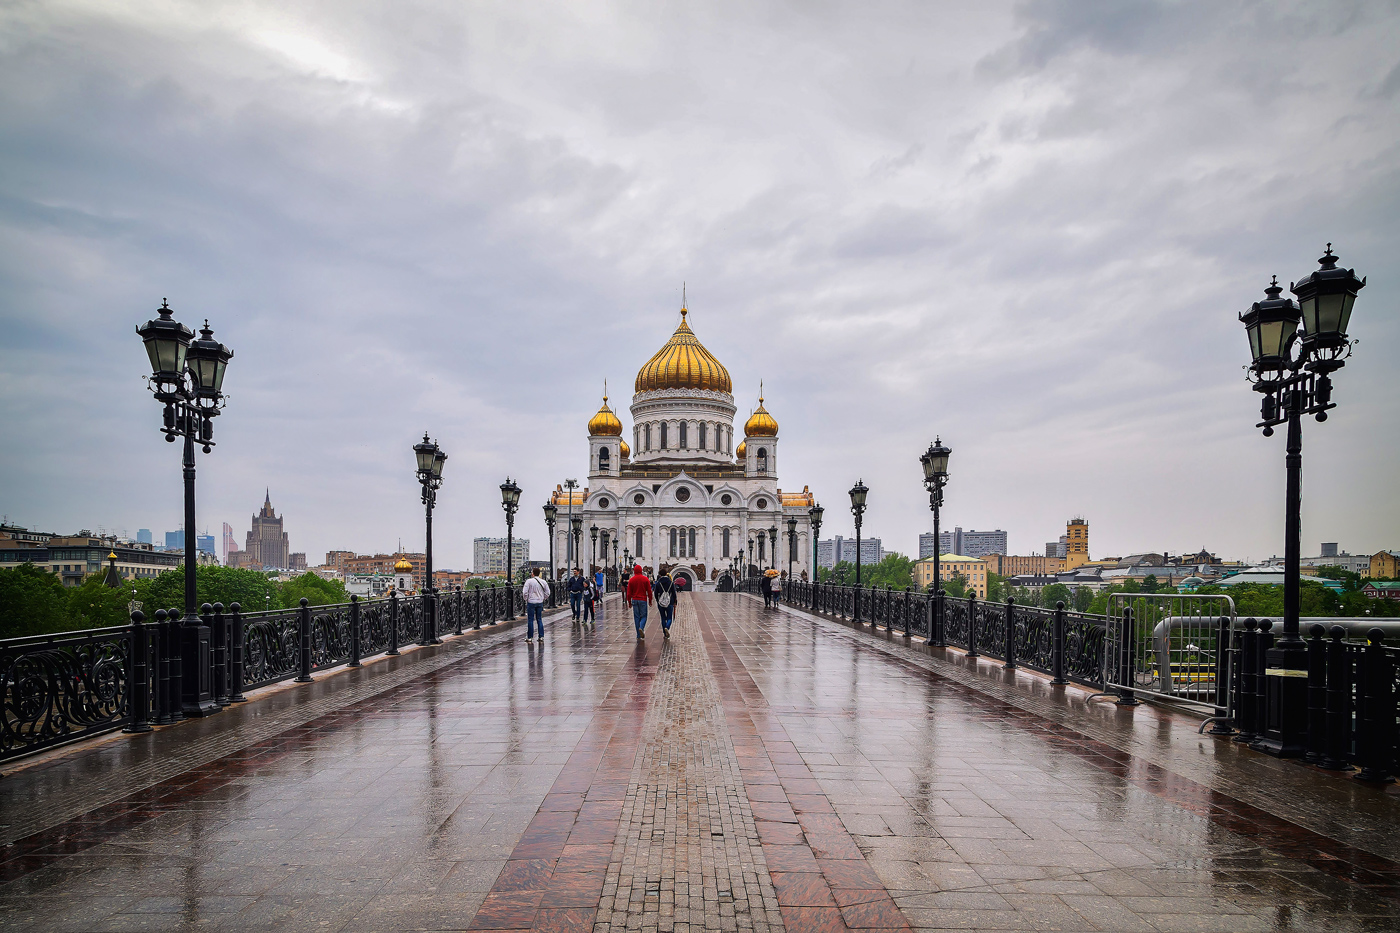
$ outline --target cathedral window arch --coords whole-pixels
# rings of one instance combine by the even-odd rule
[[[643,429],[644,433],[644,444],[643,449],[648,451],[651,450],[652,438],[652,427],[650,423],[645,424]]]
[[[635,556],[639,559],[644,556],[644,552],[643,545],[644,541],[643,530],[640,526],[635,529]]]
[[[679,425],[679,448],[683,449],[688,448],[688,422],[682,420]]]
[[[674,558],[678,556],[677,552],[678,544],[678,529],[672,528],[669,532],[669,556]]]
[[[688,556],[692,558],[696,557],[697,547],[697,529],[693,527],[688,530]]]
[[[707,449],[707,423],[701,422],[698,429],[698,445],[701,450]]]
[[[725,527],[722,531],[722,557],[727,558],[731,557],[730,549],[731,529]]]
[[[668,423],[663,420],[660,424],[660,448],[663,450],[667,449],[668,445]]]
[[[602,471],[610,470],[610,454],[609,449],[607,446],[600,448],[598,456],[598,469]]]
[[[757,452],[757,471],[765,474],[768,470],[768,457],[766,448],[760,448]]]

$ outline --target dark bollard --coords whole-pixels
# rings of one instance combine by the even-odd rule
[[[128,723],[122,732],[134,734],[153,731],[148,719],[150,704],[150,680],[148,666],[148,653],[143,613],[139,609],[131,612],[131,623],[129,637],[130,663],[128,667],[127,716]]]
[[[905,638],[909,638],[911,634],[912,594],[912,586],[905,586],[902,614],[903,628],[903,634]]]
[[[169,644],[170,638],[168,616],[166,610],[156,610],[154,618],[156,629],[157,669],[156,688],[156,705],[157,709],[155,723],[160,726],[176,721],[172,716],[172,706],[170,700],[170,653]]]
[[[352,595],[350,610],[350,639],[348,667],[362,667],[361,656],[361,609],[358,595]]]
[[[1314,624],[1309,627],[1307,666],[1308,678],[1307,697],[1308,701],[1306,762],[1320,765],[1326,757],[1327,699],[1327,665],[1326,644],[1324,640],[1325,628],[1320,624]]]
[[[1132,609],[1125,607],[1123,617],[1123,634],[1120,640],[1119,673],[1118,679],[1120,686],[1116,705],[1127,707],[1139,705],[1132,690],[1126,686],[1133,683],[1136,630]]]
[[[1217,623],[1214,677],[1216,700],[1213,721],[1209,730],[1209,734],[1220,736],[1232,734],[1234,730],[1230,708],[1230,694],[1234,680],[1234,672],[1237,665],[1237,656],[1231,652],[1231,620],[1227,617],[1220,617]]]
[[[386,652],[387,656],[399,656],[398,624],[399,610],[397,592],[390,592],[390,635],[389,648]]]
[[[1016,627],[1013,598],[1007,598],[1005,603],[1004,656],[1004,668],[1009,669],[1015,669],[1017,665],[1016,658],[1016,645],[1015,641]]]
[[[420,602],[420,625],[419,646],[426,646],[434,644],[435,624],[434,618],[435,604],[434,594],[425,592],[418,597]]]
[[[1255,722],[1253,730],[1262,741],[1268,728],[1269,701],[1268,696],[1268,678],[1265,673],[1267,666],[1267,652],[1273,647],[1274,639],[1272,632],[1273,622],[1268,618],[1259,623],[1255,657],[1255,685],[1256,689],[1254,710]]]
[[[1247,744],[1257,741],[1255,709],[1257,690],[1258,623],[1254,618],[1247,618],[1244,623],[1244,631],[1240,638],[1240,672],[1235,706],[1239,730],[1233,741]]]
[[[231,616],[229,620],[231,636],[231,658],[229,668],[229,698],[231,703],[246,702],[246,698],[243,694],[244,675],[245,632],[241,610],[241,606],[237,601],[230,605]]]
[[[180,610],[171,608],[166,610],[167,624],[165,647],[168,653],[169,685],[168,707],[171,722],[179,722],[185,719],[183,708],[183,640],[186,634],[181,623],[182,615]]]
[[[1353,776],[1359,780],[1376,783],[1393,783],[1391,772],[1394,737],[1395,709],[1393,695],[1393,672],[1383,644],[1384,632],[1378,628],[1372,628],[1367,632],[1368,642],[1360,663],[1360,706],[1357,717],[1357,760],[1361,770]]]
[[[1352,735],[1352,661],[1344,642],[1345,630],[1342,625],[1333,625],[1330,631],[1330,640],[1327,645],[1326,750],[1320,767],[1331,770],[1350,770]]]
[[[474,620],[473,629],[478,631],[481,629],[482,615],[482,588],[478,586],[474,590]],[[551,582],[551,601],[553,601],[553,585]]]
[[[312,679],[310,675],[312,663],[311,640],[311,613],[308,599],[303,597],[299,602],[299,618],[300,640],[299,663],[299,675],[294,682],[301,683],[309,683]]]
[[[967,595],[968,630],[967,658],[979,658],[978,646],[978,631],[977,600],[975,592]]]
[[[455,614],[454,635],[459,636],[463,634],[463,598],[462,589],[459,584],[455,589],[454,597],[455,603]]]
[[[1053,623],[1052,660],[1052,684],[1061,686],[1069,684],[1065,674],[1065,648],[1066,628],[1065,605],[1064,601],[1057,601]]]
[[[224,605],[217,601],[213,606],[212,649],[212,659],[213,675],[211,683],[213,699],[221,708],[229,706],[228,687],[229,633],[227,620],[224,614]]]

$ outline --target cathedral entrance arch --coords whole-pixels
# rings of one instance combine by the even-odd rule
[[[694,574],[689,568],[683,567],[677,567],[672,572],[672,577],[678,581],[684,579],[683,589],[688,592],[694,592],[695,588],[695,578]]]
[[[734,578],[730,574],[726,572],[718,579],[717,591],[722,593],[735,592],[735,583]]]

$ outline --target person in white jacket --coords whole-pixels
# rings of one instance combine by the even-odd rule
[[[543,605],[549,594],[549,586],[539,576],[539,567],[532,568],[531,575],[526,581],[522,588],[522,595],[525,602],[527,619],[527,644],[531,642],[537,625],[541,644],[543,644]]]

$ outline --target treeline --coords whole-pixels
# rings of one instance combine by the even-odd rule
[[[157,577],[123,581],[121,588],[105,587],[102,574],[92,575],[79,587],[64,587],[58,576],[29,563],[0,570],[0,639],[128,624],[130,603],[137,600],[149,621],[159,608],[183,610],[185,574],[183,566],[163,572]],[[196,568],[196,605],[238,602],[245,612],[295,607],[303,597],[313,606],[347,602],[349,597],[341,580],[326,580],[310,572],[281,584],[259,571],[210,565]]]

